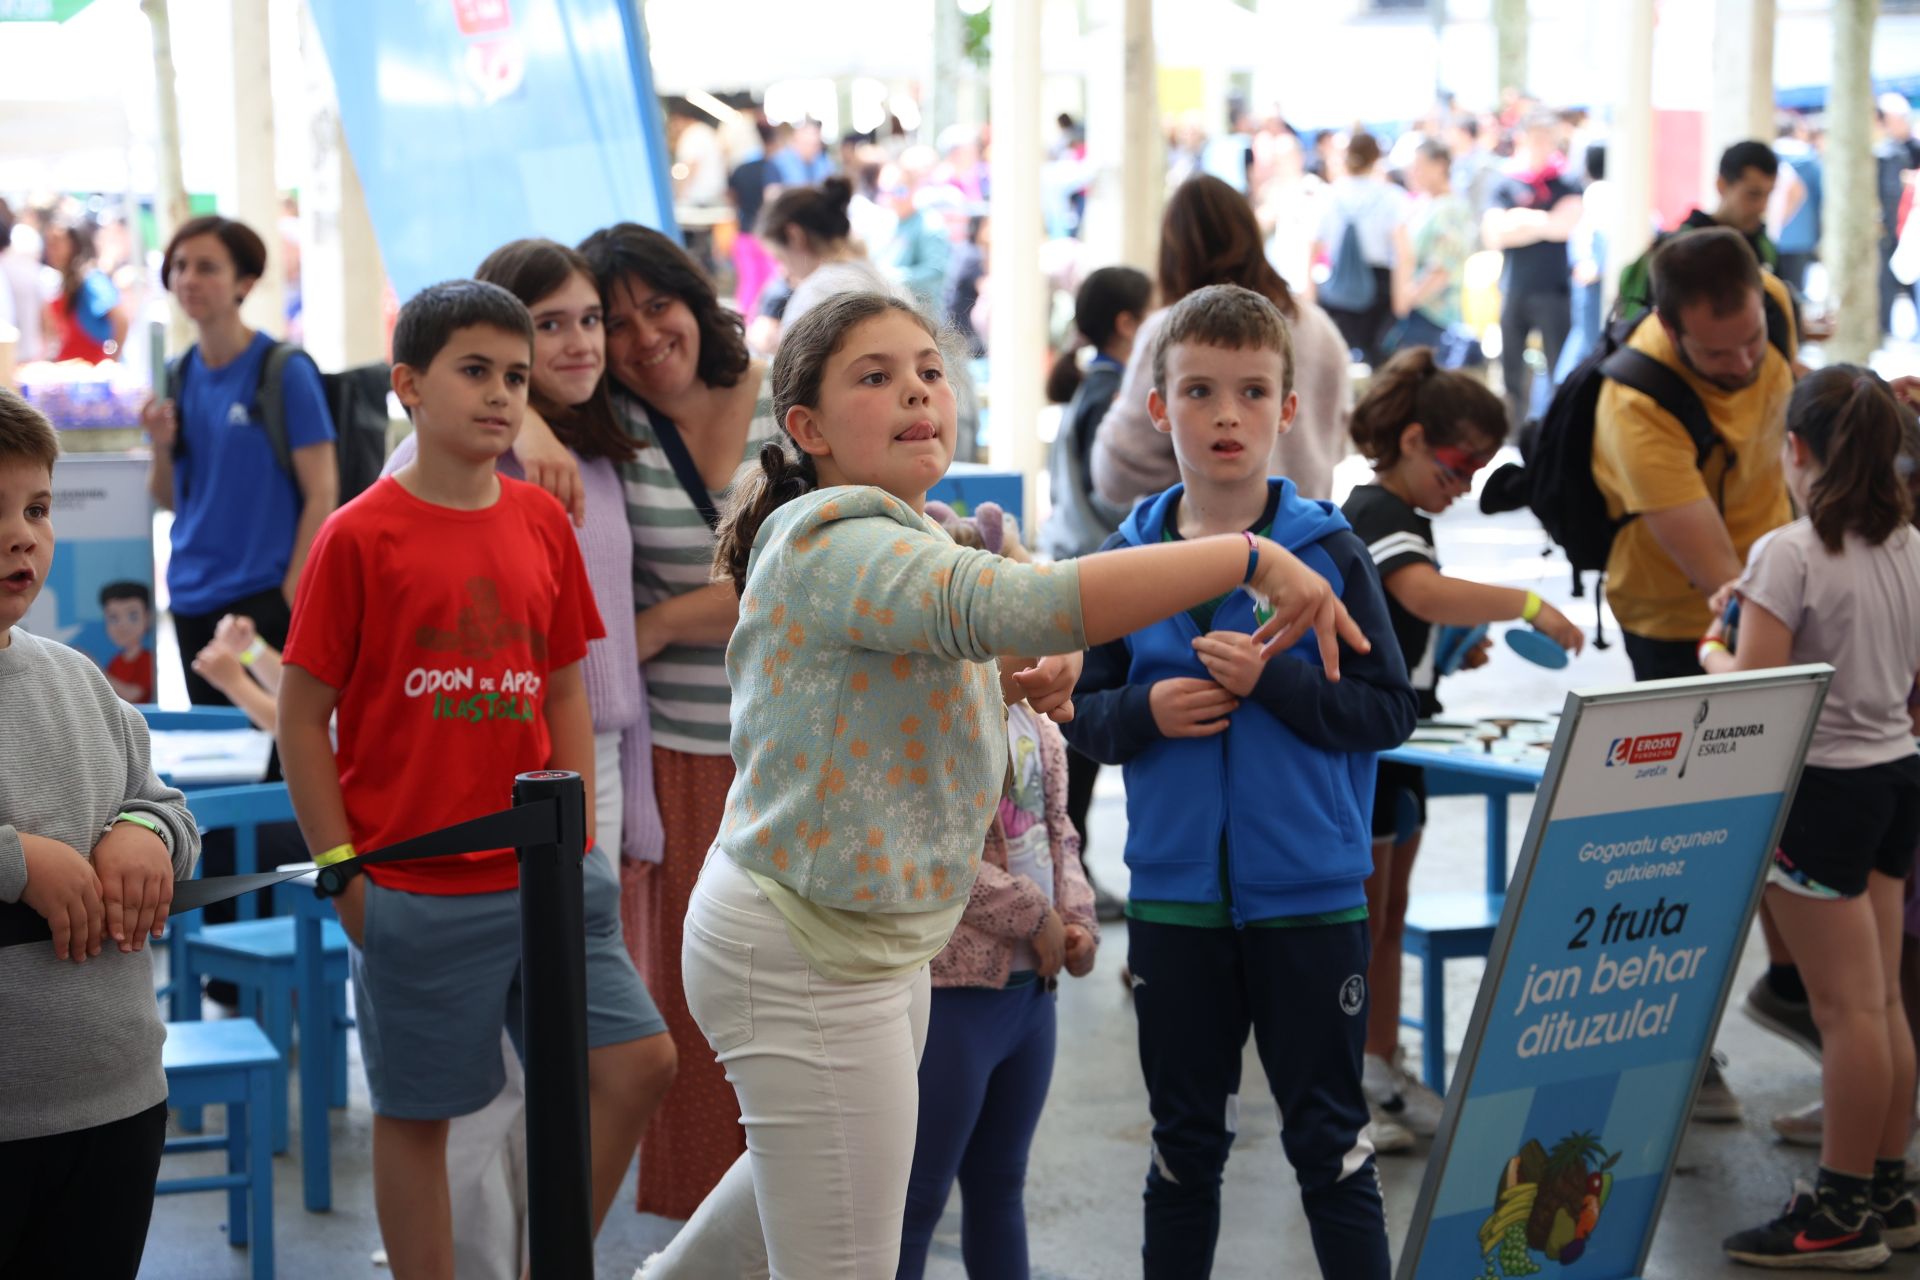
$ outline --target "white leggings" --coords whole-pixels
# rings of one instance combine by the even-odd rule
[[[818,974],[794,945],[779,911],[732,859],[715,851],[702,870],[685,919],[682,966],[689,1007],[737,1092],[749,1148],[710,1195],[670,1248],[645,1271],[648,1277],[761,1275],[780,1280],[891,1280],[895,1273],[917,1124],[919,1056],[925,1045],[930,995],[928,969],[883,981],[837,982]]]

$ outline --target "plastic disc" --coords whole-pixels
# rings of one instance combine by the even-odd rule
[[[1565,668],[1570,660],[1568,652],[1544,634],[1528,628],[1514,628],[1505,632],[1505,641],[1514,651],[1527,660],[1545,668],[1556,669]]]

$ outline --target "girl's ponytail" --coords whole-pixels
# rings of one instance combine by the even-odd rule
[[[1049,404],[1066,404],[1072,399],[1082,380],[1082,375],[1078,363],[1078,354],[1084,343],[1077,333],[1072,343],[1060,351],[1048,375],[1045,387],[1045,393]]]
[[[1145,318],[1152,293],[1152,280],[1142,272],[1122,265],[1099,268],[1088,275],[1076,292],[1074,325],[1076,331],[1072,344],[1058,355],[1045,384],[1048,402],[1063,405],[1071,400],[1083,377],[1077,359],[1080,349],[1088,344],[1103,350],[1113,338],[1121,316],[1131,314],[1137,322]]]
[[[1872,372],[1856,366],[1842,365],[1822,369],[1803,380],[1794,392],[1787,415],[1787,429],[1807,446],[1823,469],[1808,492],[1808,517],[1827,551],[1838,554],[1849,531],[1856,533],[1870,545],[1878,545],[1910,519],[1913,500],[1897,466],[1910,416],[1884,381]]]
[[[738,596],[743,594],[749,558],[760,528],[777,508],[814,490],[819,484],[812,456],[790,453],[787,445],[772,439],[762,445],[756,470],[742,477],[733,488],[716,531],[716,546],[713,567],[713,581],[731,581]]]

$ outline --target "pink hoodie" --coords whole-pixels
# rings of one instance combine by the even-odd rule
[[[1005,987],[1015,943],[1031,938],[1042,926],[1049,906],[1044,893],[1031,880],[1008,872],[1005,842],[997,822],[988,832],[981,863],[964,915],[948,944],[931,962],[931,983],[937,987]],[[1045,819],[1049,832],[1054,872],[1054,902],[1063,922],[1087,928],[1098,945],[1099,935],[1092,891],[1081,868],[1079,838],[1067,816],[1067,769],[1065,741],[1057,727],[1044,717],[1037,717],[1045,797]]]

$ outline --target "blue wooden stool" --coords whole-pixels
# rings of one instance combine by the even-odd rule
[[[1400,1017],[1401,1024],[1421,1030],[1423,1042],[1423,1072],[1427,1085],[1443,1097],[1446,1091],[1445,1010],[1444,965],[1450,959],[1487,955],[1504,905],[1504,894],[1457,892],[1417,895],[1410,899],[1404,927],[1403,951],[1418,960],[1422,971],[1422,1017]]]
[[[269,1128],[275,1152],[286,1151],[289,1141],[286,1065],[292,1055],[294,1007],[298,1001],[304,1054],[301,1076],[304,1202],[310,1212],[330,1209],[330,1144],[325,1122],[326,1108],[347,1105],[346,943],[343,931],[331,918],[317,927],[285,916],[208,926],[193,912],[169,924],[170,981],[166,990],[174,1021],[194,1021],[200,1017],[200,979],[211,976],[233,982],[282,1055]],[[187,804],[201,830],[234,829],[241,873],[255,871],[255,829],[259,824],[291,820],[292,812],[284,782],[216,788],[188,793]],[[300,929],[311,928],[317,957],[311,966],[301,963]],[[199,1130],[199,1108],[183,1107],[178,1121],[184,1130]]]
[[[182,981],[192,991],[202,978],[226,980],[238,988],[248,1013],[256,1018],[281,1056],[269,1125],[275,1153],[284,1152],[289,1144],[288,1063],[292,1055],[295,996],[326,1002],[330,1015],[323,1026],[330,1032],[322,1043],[301,1045],[303,1086],[326,1087],[331,1105],[345,1107],[347,1090],[345,989],[348,976],[347,936],[336,920],[322,922],[322,990],[310,994],[302,990],[297,955],[296,922],[292,918],[280,917],[208,926],[184,938]],[[183,1116],[182,1124],[191,1127],[194,1117]]]
[[[280,1056],[257,1024],[244,1018],[212,1022],[169,1023],[162,1057],[172,1107],[226,1105],[228,1118],[225,1136],[168,1139],[166,1153],[224,1149],[227,1154],[227,1174],[160,1181],[155,1194],[176,1194],[225,1190],[228,1194],[228,1235],[231,1246],[250,1246],[252,1280],[272,1280],[274,1273],[272,1155],[265,1117],[270,1110],[276,1071],[282,1066]]]

